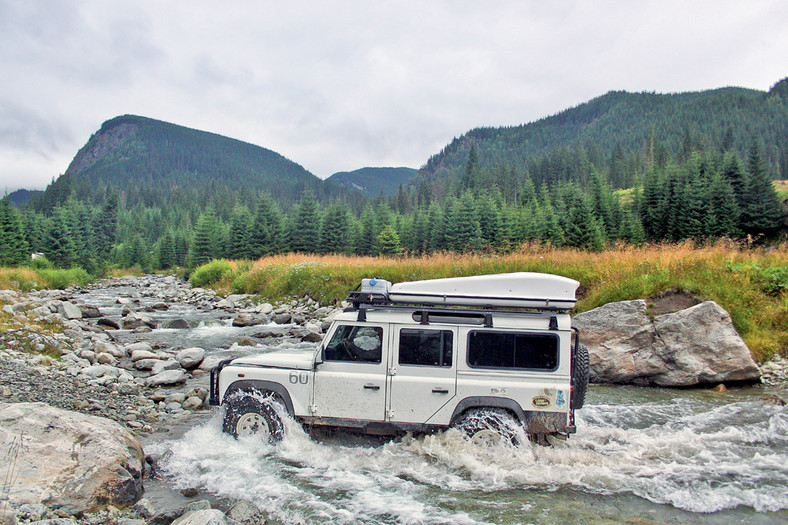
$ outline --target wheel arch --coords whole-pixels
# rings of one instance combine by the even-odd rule
[[[527,415],[518,402],[512,399],[489,396],[471,396],[463,399],[458,403],[453,412],[449,424],[454,425],[462,416],[466,412],[470,409],[477,408],[497,408],[506,410],[512,413],[522,425],[527,423]]]
[[[294,416],[294,409],[291,397],[287,389],[281,384],[276,382],[261,380],[240,380],[232,383],[226,390],[222,399],[223,402],[228,396],[238,392],[251,392],[255,391],[262,392],[270,391],[277,395],[282,401],[287,411],[288,415]]]

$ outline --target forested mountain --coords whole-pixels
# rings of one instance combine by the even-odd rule
[[[139,117],[124,116],[107,122],[78,153],[67,172],[19,212],[7,198],[0,200],[0,265],[28,261],[30,252],[42,252],[58,266],[82,265],[91,271],[114,264],[123,267],[140,264],[146,270],[199,265],[213,258],[251,259],[282,252],[376,254],[510,251],[528,242],[595,250],[616,242],[707,240],[725,237],[758,244],[786,237],[786,216],[772,183],[788,168],[788,80],[780,81],[768,93],[736,88],[672,95],[611,93],[538,122],[512,128],[476,129],[451,143],[389,197],[368,183],[391,171],[359,170],[336,178],[361,185],[374,199],[344,185],[322,181],[276,153],[231,139]]]
[[[362,192],[367,198],[374,198],[380,195],[387,197],[395,195],[401,185],[407,185],[411,178],[417,174],[417,170],[405,167],[390,168],[386,167],[367,167],[349,172],[337,172],[325,180]]]
[[[18,208],[19,208],[25,205],[35,196],[42,192],[38,190],[33,190],[19,189],[7,195],[8,198],[11,204]]]
[[[42,195],[33,200],[34,209],[50,211],[73,196],[80,201],[102,203],[108,192],[117,191],[126,209],[138,206],[150,207],[188,206],[198,203],[201,208],[209,205],[228,214],[234,203],[239,201],[251,204],[260,192],[267,190],[277,202],[288,205],[297,200],[306,188],[316,193],[319,199],[344,196],[348,192],[340,187],[325,183],[299,165],[268,149],[219,135],[139,116],[125,115],[106,121],[79,151],[64,174],[53,182]]]
[[[413,184],[439,186],[432,191],[453,193],[470,182],[462,180],[471,149],[475,150],[474,161],[479,172],[487,170],[510,171],[496,177],[515,177],[526,172],[536,185],[572,180],[588,183],[584,166],[591,165],[606,172],[614,188],[629,188],[637,182],[634,176],[647,156],[664,163],[666,155],[689,154],[692,150],[714,146],[726,151],[732,150],[745,157],[754,137],[763,143],[763,154],[774,178],[788,178],[788,79],[783,79],[767,92],[733,87],[697,92],[672,94],[612,92],[538,121],[514,127],[476,128],[455,139],[440,152],[430,158]]]

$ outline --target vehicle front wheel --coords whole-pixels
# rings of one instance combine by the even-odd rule
[[[284,435],[284,426],[282,420],[272,404],[274,399],[261,400],[249,395],[240,395],[228,400],[225,406],[223,425],[223,431],[237,438],[246,436],[255,435],[268,443],[275,444],[281,441]]]
[[[477,445],[490,447],[503,443],[515,445],[520,444],[520,432],[521,426],[514,416],[505,410],[481,408],[469,410],[454,424],[457,429],[464,433],[468,440]]]

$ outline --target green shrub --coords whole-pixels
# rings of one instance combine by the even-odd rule
[[[229,261],[222,259],[212,261],[195,269],[189,278],[190,283],[195,287],[203,287],[217,283],[227,276],[231,274],[233,270]]]
[[[30,267],[36,270],[50,269],[54,269],[54,264],[50,261],[44,256],[41,256],[31,260]]]
[[[72,286],[84,286],[91,282],[93,278],[88,272],[81,268],[72,268],[67,270],[63,269],[46,269],[35,271],[39,279],[39,285],[44,288],[53,289],[63,289]]]

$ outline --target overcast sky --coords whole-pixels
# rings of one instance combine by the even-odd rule
[[[475,127],[515,125],[539,119],[613,90],[675,92],[734,86],[766,90],[788,73],[788,1],[758,1],[457,1],[359,1],[269,2],[0,0],[0,191],[22,188],[41,189],[66,169],[73,156],[104,121],[122,114],[138,114],[239,139],[277,151],[320,177],[368,166],[419,166],[454,138]]]

